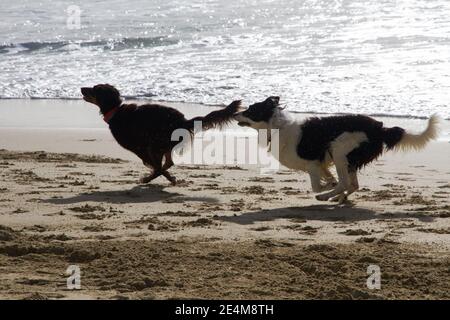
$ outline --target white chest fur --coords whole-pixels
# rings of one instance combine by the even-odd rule
[[[284,112],[283,114],[275,114],[271,121],[271,125],[278,129],[278,140],[279,150],[277,159],[280,163],[288,168],[295,170],[308,171],[307,169],[311,161],[300,158],[297,153],[297,146],[301,138],[301,122],[293,119],[287,116]],[[272,136],[272,148],[275,147],[274,140]]]

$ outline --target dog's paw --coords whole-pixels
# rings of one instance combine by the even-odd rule
[[[152,179],[152,177],[150,176],[145,176],[139,179],[139,181],[140,184],[145,184],[149,183]]]
[[[330,201],[336,202],[340,205],[348,205],[352,206],[353,204],[353,202],[352,201],[348,199],[348,194],[344,193],[341,194],[336,196],[330,199]]]
[[[319,194],[315,196],[316,200],[321,201],[328,201],[329,198],[328,195],[324,194]]]
[[[344,193],[342,193],[330,199],[330,201],[334,202],[338,202],[338,204],[342,204],[346,202],[347,200],[347,195]]]

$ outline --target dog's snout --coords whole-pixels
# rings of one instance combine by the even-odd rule
[[[82,87],[81,89],[81,93],[85,96],[89,96],[92,90],[92,88],[86,87]]]

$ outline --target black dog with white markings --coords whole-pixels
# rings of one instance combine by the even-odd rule
[[[262,102],[253,104],[246,110],[235,115],[239,125],[251,127],[255,129],[278,129],[279,143],[279,150],[278,155],[280,163],[289,168],[309,172],[313,192],[331,191],[317,195],[316,199],[326,201],[330,199],[339,201],[341,203],[346,200],[348,195],[359,189],[357,177],[357,172],[360,168],[376,159],[386,150],[396,149],[401,150],[420,150],[431,140],[437,137],[438,127],[438,117],[434,115],[429,119],[427,128],[421,134],[412,134],[399,127],[385,128],[382,123],[364,115],[351,115],[324,117],[320,118],[316,117],[301,121],[293,119],[288,112],[279,107],[279,97],[272,96]],[[339,181],[337,181],[328,169],[334,163]]]

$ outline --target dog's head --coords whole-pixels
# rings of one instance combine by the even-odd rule
[[[85,101],[92,103],[98,106],[103,114],[116,107],[120,106],[122,102],[119,91],[114,87],[108,84],[99,84],[92,87],[85,87],[81,88],[81,92]]]
[[[280,98],[277,96],[271,96],[264,101],[260,102],[250,105],[248,109],[242,112],[236,113],[233,118],[238,121],[238,125],[251,127],[255,129],[263,129],[268,128],[269,122],[273,115],[275,111],[278,107]]]

